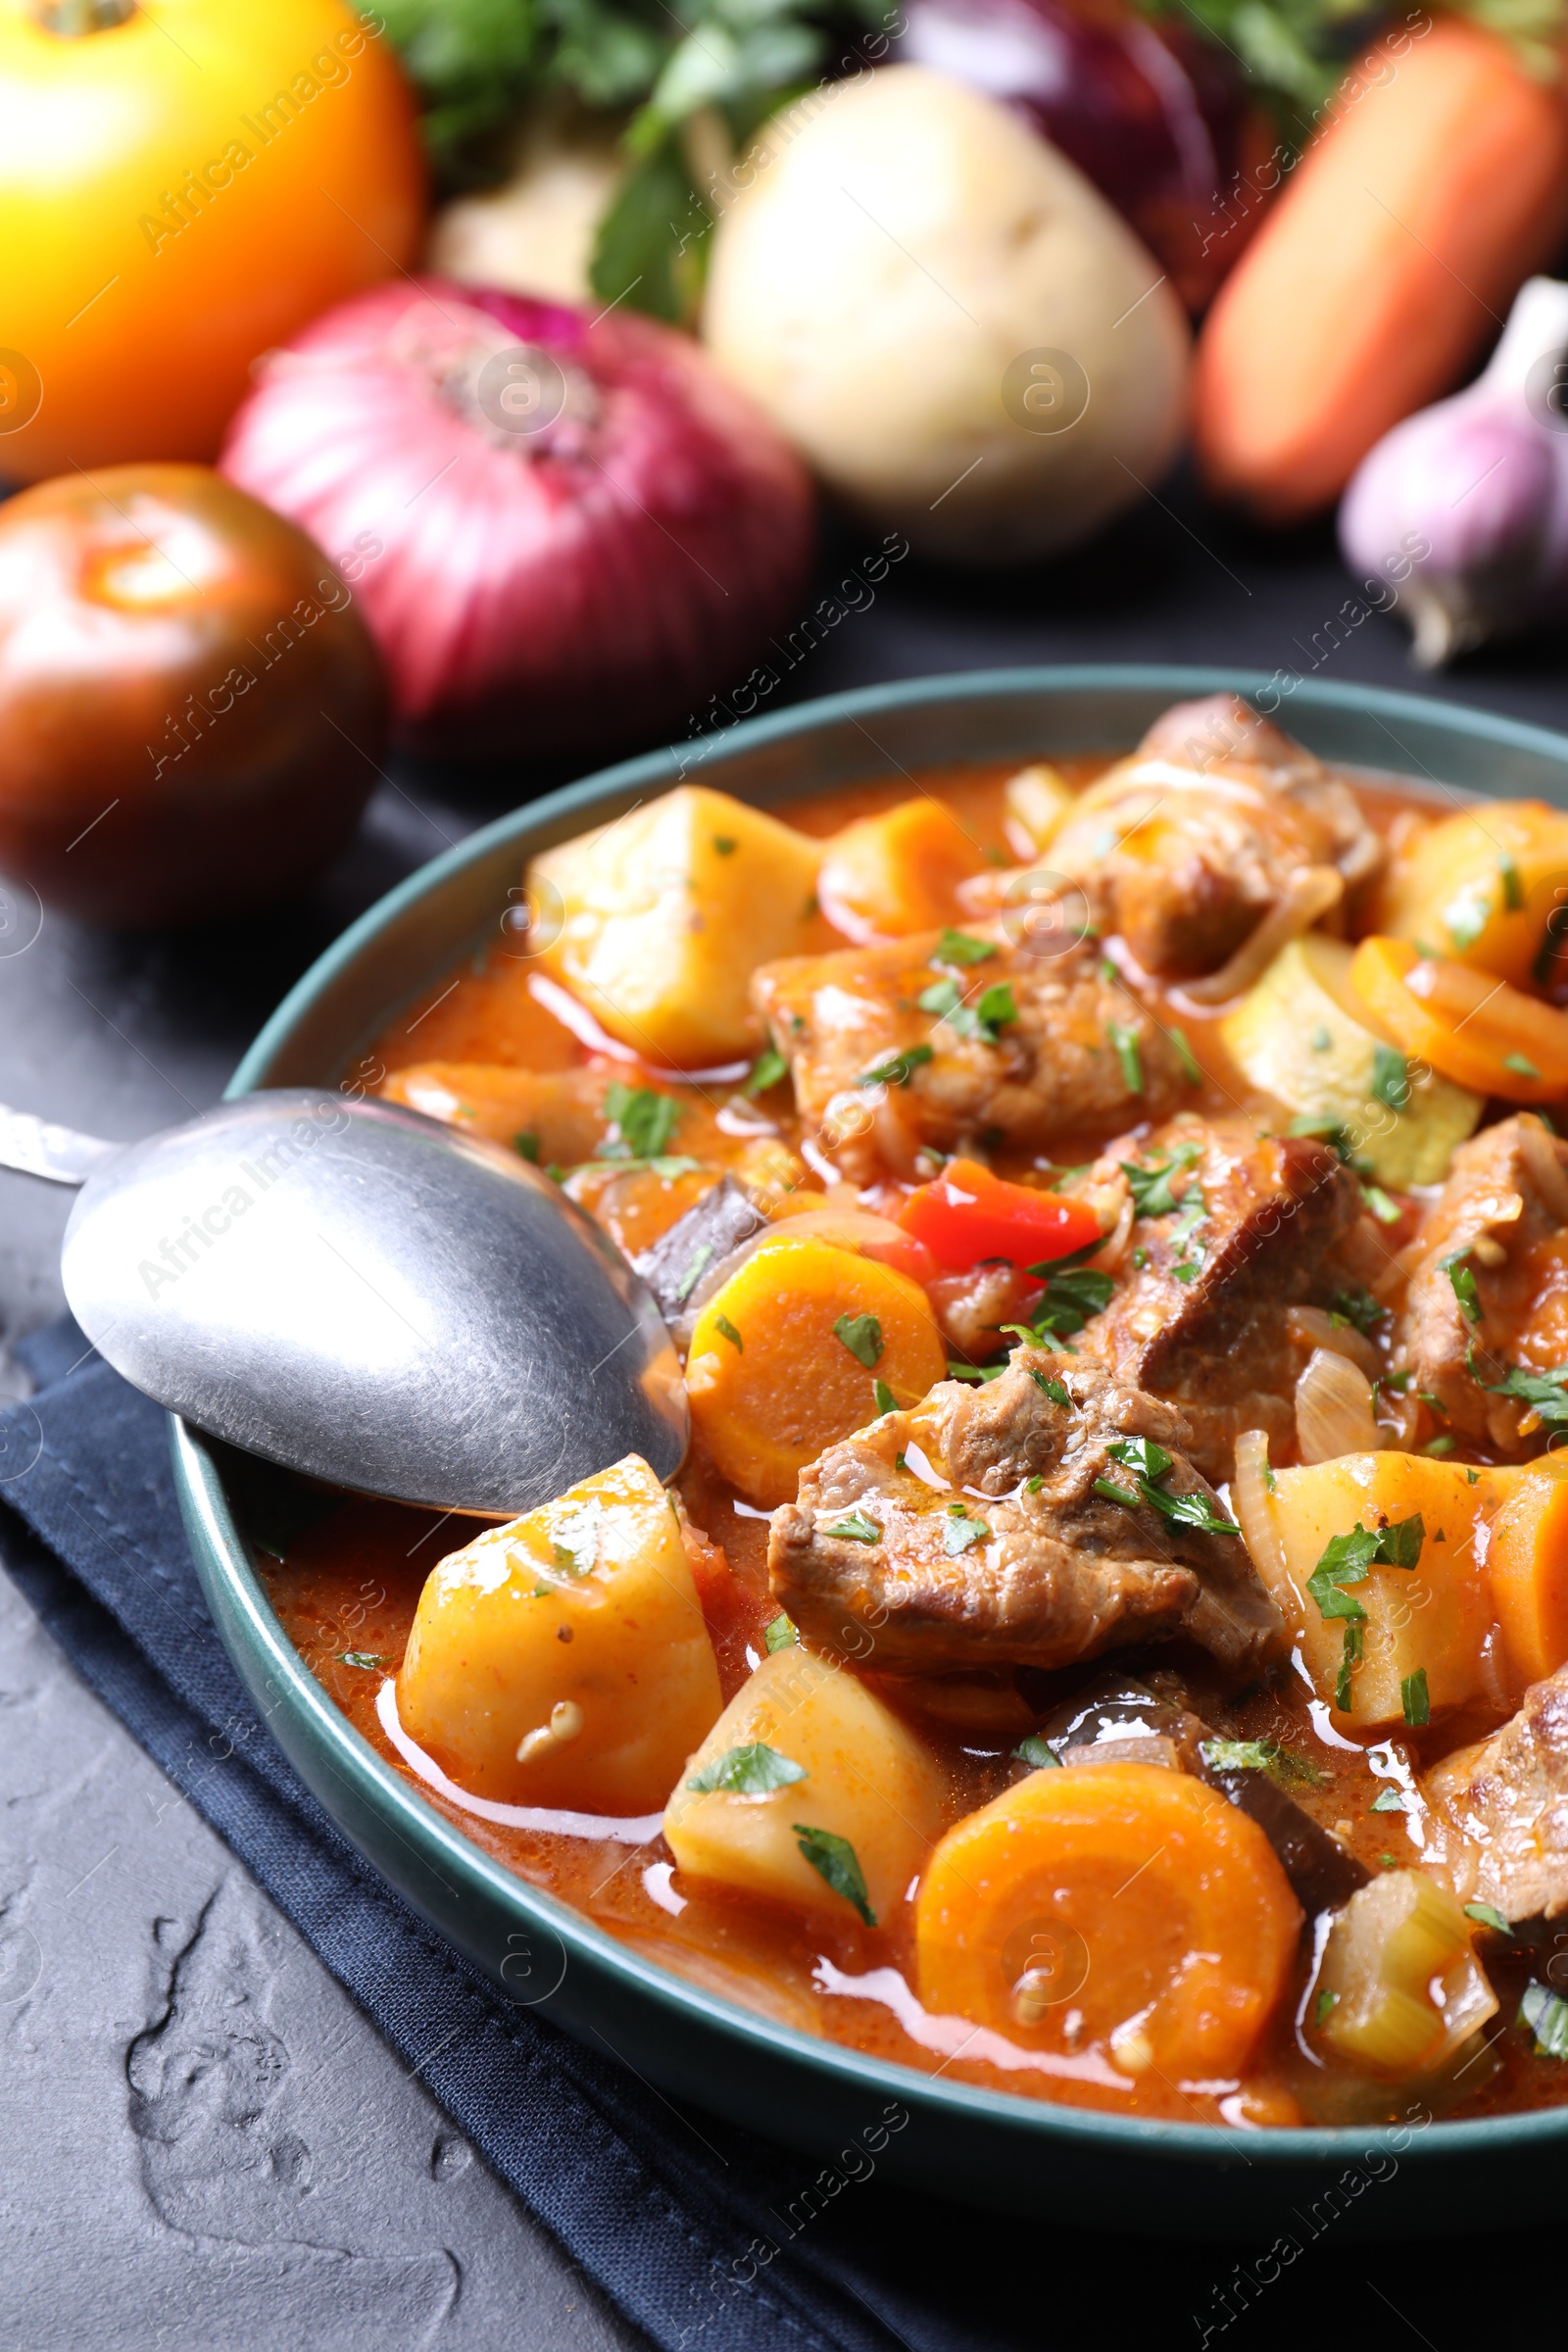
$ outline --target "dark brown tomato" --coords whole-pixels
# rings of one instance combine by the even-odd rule
[[[123,466],[40,483],[0,507],[0,867],[57,908],[89,920],[138,928],[214,919],[274,899],[310,875],[346,840],[374,782],[386,736],[387,695],[379,658],[342,578],[303,532],[203,466]]]

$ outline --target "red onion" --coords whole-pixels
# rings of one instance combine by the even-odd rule
[[[1200,312],[1255,227],[1264,199],[1248,172],[1269,159],[1272,140],[1230,55],[1169,17],[1152,23],[1121,0],[909,0],[899,53],[906,61],[925,64],[1013,106],[1071,160],[1145,238],[1193,313]],[[1238,202],[1227,201],[1239,183],[1245,191]]]
[[[233,420],[220,466],[231,479],[305,528],[351,582],[390,671],[399,735],[406,748],[431,755],[588,755],[677,729],[800,612],[813,548],[812,492],[801,463],[749,400],[725,383],[691,340],[633,313],[600,317],[520,296],[427,279],[381,287],[332,309],[262,366],[258,387]]]

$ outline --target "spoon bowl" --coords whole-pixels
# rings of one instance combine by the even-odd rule
[[[230,1445],[337,1487],[459,1512],[514,1516],[633,1451],[667,1479],[685,1455],[688,1417],[678,1362],[653,1296],[598,1228],[546,1176],[519,1157],[397,1105],[306,1089],[251,1095],[96,1160],[72,1212],[61,1260],[71,1309],[101,1354],[140,1390]]]

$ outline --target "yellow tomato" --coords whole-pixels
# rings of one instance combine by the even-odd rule
[[[386,276],[410,259],[420,227],[424,179],[411,100],[387,40],[336,0],[161,0],[149,11],[128,0],[0,0],[0,476],[21,481],[125,459],[209,459],[246,387],[249,365],[329,304]]]

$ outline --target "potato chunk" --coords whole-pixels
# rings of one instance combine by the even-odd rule
[[[464,1788],[488,1799],[623,1816],[646,1814],[663,1802],[685,1757],[720,1713],[718,1675],[674,1505],[647,1463],[633,1454],[530,1514],[485,1533],[436,1565],[423,1589],[396,1690],[403,1728]]]
[[[737,1693],[682,1774],[664,1815],[664,1835],[681,1871],[786,1904],[847,1919],[853,1907],[888,1926],[941,1828],[942,1790],[938,1767],[913,1733],[849,1670],[794,1645],[767,1658]]]
[[[529,878],[547,944],[540,960],[586,1004],[604,1029],[652,1060],[679,1068],[710,1067],[751,1050],[760,1031],[747,1004],[750,974],[763,960],[812,952],[832,937],[817,911],[815,892],[822,845],[774,818],[704,786],[682,786],[600,830],[561,845],[534,861]]]
[[[857,821],[826,843],[819,884],[821,904],[836,927],[856,944],[902,937],[959,921],[958,884],[986,870],[988,862],[982,841],[948,808],[927,795],[902,802],[886,812]]]
[[[1336,1705],[1336,1721],[1360,1730],[1423,1721],[1422,1705],[1434,1712],[1462,1703],[1482,1687],[1492,1609],[1476,1539],[1512,1484],[1511,1474],[1391,1451],[1355,1454],[1277,1473],[1268,1509],[1281,1541],[1285,1582],[1273,1595],[1300,1635],[1300,1655],[1320,1696]],[[1327,1614],[1311,1585],[1332,1540],[1361,1529],[1395,1528],[1419,1514],[1422,1525],[1410,1567],[1375,1557],[1360,1575],[1327,1573],[1319,1580]],[[1272,1587],[1280,1573],[1261,1557],[1256,1565]]]

